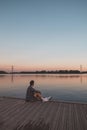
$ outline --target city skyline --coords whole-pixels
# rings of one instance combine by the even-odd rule
[[[8,0],[0,0],[0,36],[1,34],[0,43],[0,69],[9,69],[12,65],[18,70],[48,70],[65,69],[80,69],[80,65],[84,66],[83,67],[83,70],[87,70],[87,63],[86,59],[87,55],[87,1],[85,0],[75,0],[71,1],[65,0],[67,1],[61,0],[63,1],[57,0],[25,0],[14,0],[16,1]]]

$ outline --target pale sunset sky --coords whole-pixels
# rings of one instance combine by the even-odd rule
[[[14,65],[15,69],[18,70],[40,70],[47,69],[45,70],[68,69],[79,69],[79,65],[83,65],[84,69],[87,70],[87,0],[0,0],[0,70],[3,69],[10,69],[11,65]]]

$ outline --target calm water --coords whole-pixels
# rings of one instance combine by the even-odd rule
[[[9,96],[16,97],[25,98],[26,90],[28,86],[30,80],[35,80],[35,88],[40,90],[44,96],[52,96],[54,100],[68,101],[77,102],[86,102],[87,104],[87,75],[76,75],[78,74],[72,75],[59,75],[55,74],[51,75],[49,74],[45,74],[47,75],[12,75],[0,75],[0,96]]]

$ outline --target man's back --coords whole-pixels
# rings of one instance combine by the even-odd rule
[[[27,89],[26,96],[26,101],[29,101],[37,99],[34,97],[34,95],[35,91],[36,92],[34,88],[31,86],[30,85]]]

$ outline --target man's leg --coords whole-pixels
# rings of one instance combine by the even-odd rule
[[[37,91],[34,95],[35,98],[37,98],[37,100],[42,100],[42,96],[41,93],[37,93]]]

